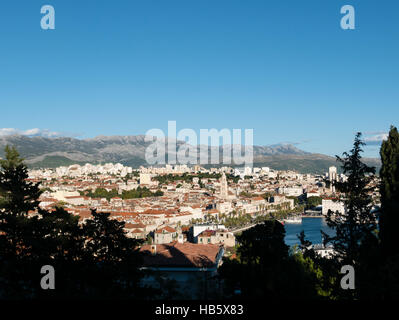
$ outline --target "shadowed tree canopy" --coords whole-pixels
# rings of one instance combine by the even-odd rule
[[[391,126],[388,138],[382,144],[380,153],[382,164],[380,175],[381,181],[380,185],[381,203],[380,218],[379,222],[380,228],[379,236],[381,241],[382,256],[379,260],[378,291],[383,298],[394,299],[399,299],[399,248],[397,245],[397,227],[399,224],[399,134],[396,127]]]
[[[43,210],[39,206],[39,197],[41,193],[39,185],[28,181],[27,168],[15,148],[5,147],[6,157],[1,161],[0,178],[0,299],[69,298],[91,299],[96,298],[132,298],[145,299],[151,291],[139,285],[144,272],[140,271],[141,256],[137,248],[139,241],[127,237],[124,230],[124,223],[110,219],[110,214],[92,212],[92,218],[79,224],[79,217],[71,214],[64,209],[59,207],[52,211]],[[41,268],[44,264],[54,266],[56,277],[56,290],[42,290],[40,286]]]
[[[220,269],[220,274],[225,283],[226,296],[232,296],[234,291],[238,289],[241,290],[240,298],[249,299],[294,299],[317,298],[317,293],[315,283],[316,279],[312,273],[307,270],[303,264],[293,256],[289,254],[289,248],[284,242],[285,230],[283,225],[279,222],[275,220],[267,220],[245,231],[241,235],[237,236],[238,246],[236,259],[226,259]]]
[[[391,255],[399,254],[399,247],[397,244],[397,228],[399,224],[399,134],[397,128],[392,126],[389,133],[388,139],[382,143],[380,153],[382,164],[380,172],[381,183],[380,187],[381,199],[380,234],[381,241],[384,254],[388,256]]]

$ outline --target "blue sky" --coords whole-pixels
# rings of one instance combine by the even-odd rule
[[[35,128],[85,138],[100,135],[128,135],[143,134],[152,127],[167,130],[167,120],[177,120],[177,129],[190,128],[194,129],[229,128],[254,129],[254,144],[263,145],[289,142],[304,150],[334,155],[350,149],[356,131],[364,132],[369,140],[379,140],[392,124],[398,126],[399,116],[399,2],[384,0],[289,0],[270,1],[262,0],[153,0],[105,1],[9,0],[0,2],[0,105],[1,111],[0,132],[25,131]],[[340,8],[346,4],[354,5],[356,15],[356,30],[340,29]],[[45,3],[55,7],[55,30],[41,30],[40,25],[40,9]],[[378,141],[376,145],[366,147],[366,156],[378,156]]]

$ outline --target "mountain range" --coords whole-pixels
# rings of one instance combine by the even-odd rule
[[[145,142],[145,135],[129,136],[99,136],[87,139],[79,139],[67,137],[50,138],[37,136],[33,137],[22,135],[9,135],[0,137],[0,157],[4,157],[4,147],[8,145],[15,146],[30,168],[51,168],[68,165],[89,163],[96,164],[109,162],[122,164],[134,167],[146,166],[145,150],[152,142]],[[299,149],[291,144],[279,144],[268,146],[253,146],[254,166],[259,167],[266,166],[278,170],[295,170],[302,173],[315,173],[322,174],[328,171],[329,166],[336,165],[340,169],[334,157],[321,154],[307,152]],[[378,172],[381,160],[372,158],[363,158],[366,163],[377,167]],[[177,149],[186,142],[176,141]],[[218,147],[209,147],[208,154],[210,154],[211,149],[216,148],[221,155]],[[198,154],[202,152],[197,146]]]

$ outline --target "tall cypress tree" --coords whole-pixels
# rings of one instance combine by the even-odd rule
[[[376,234],[377,224],[376,214],[372,210],[372,198],[370,194],[373,189],[370,185],[375,173],[375,168],[368,166],[362,162],[362,147],[365,143],[361,139],[361,133],[356,133],[355,140],[353,146],[349,153],[344,151],[342,158],[337,155],[337,161],[341,163],[344,174],[347,176],[347,180],[343,181],[333,182],[340,194],[340,199],[345,205],[345,212],[333,212],[329,210],[326,220],[329,227],[333,228],[336,232],[335,236],[331,237],[324,233],[325,242],[332,242],[337,253],[332,261],[332,265],[339,270],[344,265],[350,265],[354,267],[356,272],[355,283],[356,290],[342,290],[337,282],[334,286],[334,295],[341,299],[357,299],[366,296],[370,297],[370,293],[373,293],[375,281],[368,283],[375,279],[375,267],[374,262],[378,262],[376,251],[378,251],[378,239]]]
[[[391,126],[388,139],[382,143],[380,153],[382,164],[380,172],[381,182],[380,188],[381,198],[380,232],[380,236],[382,248],[385,255],[388,256],[394,255],[399,253],[399,248],[396,243],[397,239],[397,227],[399,224],[399,134],[396,127]]]
[[[347,180],[343,182],[336,182],[334,183],[338,191],[342,194],[341,200],[345,203],[346,213],[334,212],[329,211],[327,218],[327,224],[336,231],[335,237],[326,237],[332,242],[340,260],[345,263],[354,264],[358,261],[362,242],[374,236],[372,232],[376,230],[376,215],[371,213],[372,205],[372,199],[368,192],[372,190],[368,186],[375,172],[375,167],[370,167],[363,163],[361,159],[362,147],[365,143],[361,139],[361,133],[357,133],[355,139],[353,147],[349,153],[345,152],[342,158],[337,155],[337,161],[341,163],[343,171],[347,176]]]

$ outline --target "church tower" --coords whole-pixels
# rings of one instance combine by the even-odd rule
[[[228,190],[227,179],[225,173],[223,172],[221,179],[220,196],[220,198],[225,199],[227,199],[228,195]]]
[[[329,172],[328,174],[330,182],[330,189],[334,194],[335,192],[335,186],[333,186],[334,182],[337,181],[337,168],[335,166],[331,166],[330,168],[329,166]]]

